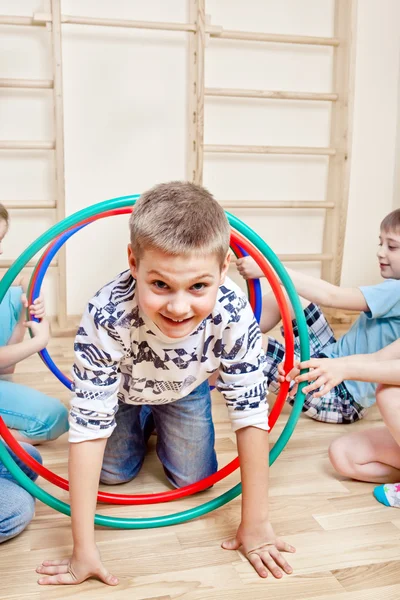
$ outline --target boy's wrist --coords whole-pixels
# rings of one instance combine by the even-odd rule
[[[268,516],[265,512],[264,514],[252,515],[249,519],[242,515],[241,522],[240,524],[242,528],[245,528],[247,532],[251,533],[252,532],[257,533],[263,526],[267,526],[269,524],[269,520]]]
[[[254,505],[250,511],[250,506],[246,508],[245,504],[242,504],[241,521],[242,525],[246,527],[246,528],[255,529],[262,524],[267,524],[269,521],[269,516],[268,503],[267,501],[264,503],[259,503],[256,509]]]
[[[84,557],[91,556],[93,552],[98,552],[97,546],[95,541],[91,536],[91,540],[74,539],[73,551],[73,555],[78,558]]]

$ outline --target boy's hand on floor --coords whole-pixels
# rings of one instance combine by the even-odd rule
[[[108,585],[116,586],[119,582],[118,579],[109,573],[102,563],[100,557],[97,547],[95,547],[92,552],[84,552],[81,557],[74,555],[72,557],[58,560],[44,561],[35,571],[43,576],[38,579],[39,585],[76,585],[81,583],[90,578],[96,578]]]
[[[293,570],[284,557],[280,552],[286,552],[295,553],[295,548],[277,537],[276,536],[270,523],[260,524],[259,522],[251,526],[246,526],[241,523],[239,527],[235,538],[227,541],[223,542],[222,547],[228,550],[238,550],[240,546],[243,546],[243,552],[260,577],[266,578],[270,572],[276,578],[281,578],[284,572],[290,575]]]
[[[248,256],[248,257],[241,258],[236,261],[236,265],[237,269],[241,276],[245,279],[257,279],[261,277],[264,277],[264,273],[254,260],[254,259]]]

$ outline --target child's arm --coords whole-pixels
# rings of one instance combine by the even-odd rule
[[[33,322],[26,322],[23,309],[20,318],[6,346],[0,348],[0,375],[10,374],[14,372],[16,364],[22,360],[41,350],[47,345],[49,338],[49,325],[47,321],[43,321],[43,325]],[[30,314],[39,319],[44,319],[45,315],[44,301],[41,295],[29,308]],[[34,337],[29,340],[24,340],[26,329],[28,326],[31,330]],[[22,304],[24,308],[28,308],[28,303],[25,294],[22,294]]]
[[[118,585],[118,579],[109,573],[102,563],[95,541],[94,526],[94,519],[98,486],[103,457],[107,439],[102,438],[78,443],[70,443],[69,448],[69,472],[73,543],[74,543],[72,556],[68,559],[45,561],[36,570],[39,574],[46,575],[39,578],[38,583],[43,585],[72,584],[78,584],[91,577],[95,577],[109,585]]]
[[[75,393],[71,401],[69,438],[70,442],[69,466],[72,530],[74,545],[71,557],[60,560],[44,561],[37,570],[42,576],[39,580],[39,584],[79,584],[93,575],[109,585],[116,585],[119,581],[109,573],[102,564],[95,541],[94,520],[97,494],[104,451],[108,439],[115,427],[115,415],[118,403],[118,392],[121,378],[120,363],[130,348],[130,328],[120,328],[120,335],[116,330],[108,312],[90,302],[79,327],[74,346],[75,350],[74,378],[75,386]]]
[[[368,306],[364,296],[359,288],[342,288],[327,282],[321,279],[300,273],[291,269],[287,269],[298,294],[309,301],[323,306],[345,310],[368,311]],[[255,261],[250,257],[246,257],[238,260],[236,263],[239,273],[246,279],[264,276]]]
[[[318,359],[314,358],[297,364],[295,368],[286,376],[287,381],[293,379],[298,383],[305,381],[313,381],[310,385],[305,386],[302,391],[306,394],[323,386],[321,390],[314,393],[314,397],[321,397],[345,380],[352,380],[400,386],[400,339],[396,341],[375,353],[334,358]],[[300,375],[298,370],[307,368],[312,369],[308,372]],[[282,375],[281,366],[279,370]]]
[[[269,448],[267,431],[254,427],[246,427],[236,431],[240,463],[242,486],[242,503],[241,522],[234,539],[224,542],[221,547],[231,550],[237,550],[242,545],[246,557],[261,577],[267,577],[270,571],[277,579],[282,577],[282,568],[286,573],[291,574],[292,569],[280,552],[295,552],[294,548],[282,540],[277,538],[269,521],[268,504]]]
[[[33,334],[33,338],[27,339],[15,344],[0,347],[0,373],[5,374],[10,367],[41,350],[48,344],[50,328],[47,320],[43,319],[40,323],[34,322],[28,322],[24,324],[25,327],[29,327]]]
[[[283,550],[294,551],[292,547],[277,539],[269,521],[268,504],[269,449],[268,442],[268,411],[266,381],[264,373],[265,363],[265,356],[262,349],[262,335],[246,298],[229,296],[229,311],[232,316],[224,332],[221,347],[221,360],[219,377],[215,385],[225,398],[233,428],[236,433],[242,478],[243,491],[242,500],[242,518],[235,539],[224,543],[223,548],[237,550],[242,544],[246,556],[261,577],[266,577],[269,571],[276,577],[282,577],[281,569],[290,574],[291,569],[279,552]]]

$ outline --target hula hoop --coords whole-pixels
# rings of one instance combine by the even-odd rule
[[[140,495],[116,494],[104,492],[98,492],[98,501],[116,504],[127,504],[134,505],[148,503],[156,503],[170,501],[191,495],[212,485],[231,474],[240,465],[237,458],[214,474],[200,481],[175,490],[153,494]],[[17,456],[37,473],[52,483],[65,490],[69,490],[69,482],[52,472],[32,458],[15,440],[8,430],[4,422],[0,419],[0,433]],[[287,347],[285,368],[289,369],[293,366],[291,358],[294,352],[292,324],[286,301],[281,291],[279,283],[268,264],[267,274],[278,295],[284,323],[284,327],[288,327],[290,331],[284,334],[288,340]],[[285,402],[289,382],[284,382],[269,417],[270,430],[272,429]],[[88,222],[69,230],[57,238],[56,243],[51,245],[56,249],[62,242],[63,235],[67,239],[76,231],[84,227]],[[38,272],[33,288],[33,297],[35,297],[35,286],[40,285],[43,273]],[[234,242],[234,250],[241,254],[249,254]],[[241,244],[249,243],[241,239],[240,234],[236,233],[234,237],[239,240]],[[49,264],[54,255],[47,253],[46,260]],[[254,254],[255,248],[248,247],[250,253]],[[261,257],[265,268],[265,260]],[[42,261],[43,268],[46,263]]]
[[[31,277],[28,289],[28,305],[31,305],[40,294],[42,283],[52,260],[59,250],[68,240],[73,235],[94,221],[107,216],[125,214],[131,212],[130,208],[117,211],[108,211],[99,215],[94,218],[87,220],[68,230],[58,237],[44,252],[36,265]],[[261,285],[259,279],[249,281],[247,286],[250,302],[257,321],[258,323],[261,317],[262,305]],[[73,381],[57,367],[46,348],[39,352],[39,354],[43,362],[65,387],[73,391]],[[249,254],[236,243],[232,241],[232,248],[237,256],[245,256]],[[33,320],[38,320],[34,317]]]
[[[2,301],[9,286],[24,266],[43,246],[65,230],[79,222],[81,218],[89,217],[106,209],[128,206],[134,203],[139,196],[128,196],[100,203],[86,208],[56,224],[29,246],[13,264],[7,272],[0,283],[0,302]],[[139,519],[125,519],[95,515],[95,523],[103,526],[119,528],[139,529],[170,525],[185,522],[209,512],[225,504],[240,494],[242,488],[240,483],[233,488],[219,497],[193,509],[167,516]],[[254,232],[238,219],[228,213],[227,215],[231,225],[247,236],[250,242],[267,257],[276,271],[289,296],[297,319],[300,339],[300,359],[305,360],[309,359],[308,338],[308,333],[301,305],[294,288],[286,271],[276,256],[266,243]],[[65,514],[70,515],[70,506],[52,496],[40,488],[27,477],[11,457],[3,443],[0,441],[0,458],[21,485],[30,493],[51,507]],[[303,395],[301,391],[305,384],[300,384],[291,413],[284,429],[271,451],[270,456],[270,465],[274,462],[281,452],[290,438],[300,414],[303,403]],[[262,269],[262,261],[259,256],[255,256],[256,261]]]

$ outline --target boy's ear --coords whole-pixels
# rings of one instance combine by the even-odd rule
[[[128,257],[128,262],[131,274],[132,274],[133,278],[137,279],[137,262],[135,257],[130,243],[129,243],[127,247]]]
[[[221,269],[220,284],[223,284],[225,280],[226,275],[230,264],[231,259],[231,255],[230,251],[228,251]]]

